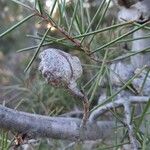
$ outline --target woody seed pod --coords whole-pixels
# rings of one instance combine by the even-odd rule
[[[75,56],[73,56],[67,53],[57,49],[51,48],[45,50],[39,54],[39,59],[40,57],[41,61],[39,65],[39,69],[42,73],[43,76],[48,83],[54,86],[61,87],[63,87],[71,89],[76,89],[77,83],[76,85],[76,80],[81,77],[82,73],[82,68],[80,60]]]

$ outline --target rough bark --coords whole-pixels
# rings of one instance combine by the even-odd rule
[[[12,131],[14,131],[20,134],[24,135],[28,138],[44,137],[48,138],[61,139],[66,139],[75,141],[80,140],[91,140],[102,139],[110,137],[113,131],[114,124],[113,122],[105,121],[99,122],[95,124],[88,122],[86,128],[82,128],[80,127],[81,121],[81,119],[72,118],[56,117],[51,117],[33,114],[17,111],[0,105],[0,128],[3,128]]]

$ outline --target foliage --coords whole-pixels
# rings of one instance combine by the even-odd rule
[[[13,10],[17,10],[19,14],[23,14],[24,18],[20,20],[15,19],[15,24],[8,25],[8,19],[4,24],[9,29],[1,28],[0,40],[4,42],[4,46],[0,47],[5,54],[4,60],[0,60],[9,66],[7,70],[5,65],[1,65],[0,72],[1,91],[0,95],[2,99],[0,102],[7,106],[11,106],[15,109],[20,110],[47,115],[56,116],[73,110],[77,110],[81,109],[81,103],[77,101],[68,93],[62,89],[57,89],[45,84],[45,83],[37,71],[38,61],[38,53],[47,47],[55,47],[78,56],[81,59],[84,70],[83,76],[78,83],[81,88],[87,95],[89,99],[91,110],[92,111],[97,107],[99,107],[110,101],[113,101],[116,95],[129,86],[134,77],[125,83],[119,91],[113,91],[109,76],[110,69],[109,64],[117,60],[124,60],[138,53],[130,53],[130,43],[133,40],[137,40],[131,38],[132,33],[141,28],[147,27],[146,24],[141,25],[137,23],[133,22],[118,23],[114,14],[114,6],[110,7],[111,0],[107,2],[104,0],[98,2],[98,5],[94,6],[88,6],[86,2],[82,0],[76,0],[67,2],[67,0],[54,0],[50,7],[47,2],[36,0],[34,2],[13,0],[4,4],[12,11],[14,17],[16,12]],[[116,120],[116,134],[114,139],[110,145],[103,142],[98,143],[95,149],[118,149],[123,145],[128,142],[127,135],[127,131],[126,127],[118,127],[118,123],[122,120],[122,111],[120,110],[114,112],[110,112],[112,117]],[[143,122],[147,130],[150,123],[145,119],[149,114],[149,103],[145,106],[142,106],[143,112],[140,116],[135,116],[135,109],[133,106],[133,118],[132,122],[135,124],[136,134],[137,138],[141,144],[141,148],[146,149],[150,146],[150,136],[146,133],[142,133],[139,129],[141,123]],[[49,149],[49,145],[54,149],[59,148],[63,149],[70,142],[58,141],[50,141],[42,139],[36,149]],[[8,149],[13,143],[12,141],[14,134],[3,130],[0,133],[0,146],[2,150]],[[27,45],[27,47],[17,50],[18,54],[16,54],[18,58],[12,57],[18,61],[13,64],[8,55],[12,56],[12,54],[8,52],[12,44],[11,39],[15,40],[18,44],[11,47],[15,50],[22,45]],[[105,102],[100,105],[97,105],[99,96],[102,89],[104,79],[107,79],[107,83],[106,88],[108,97]],[[84,144],[74,143],[71,147],[71,149],[83,149]],[[139,51],[144,52],[149,50],[149,48]],[[26,35],[28,39],[23,38],[25,33],[28,33]],[[138,28],[133,29],[134,25]],[[126,30],[129,26],[130,31]],[[18,29],[21,33],[17,33]],[[4,52],[5,47],[7,52]],[[20,44],[21,40],[23,44]],[[23,71],[24,68],[25,74]]]

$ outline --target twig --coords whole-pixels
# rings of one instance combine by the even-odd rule
[[[110,110],[110,109],[114,109],[120,107],[124,107],[125,123],[125,124],[128,128],[128,131],[131,145],[133,150],[137,150],[138,149],[137,146],[137,141],[135,137],[133,129],[133,125],[131,123],[131,110],[130,105],[132,104],[141,103],[145,103],[149,101],[150,99],[150,97],[146,96],[130,96],[129,99],[119,99],[113,102],[107,104],[103,106],[98,108],[94,111],[91,114],[89,118],[89,121],[94,123],[95,121],[96,123],[97,118],[104,113]]]
[[[37,10],[36,15],[38,16],[48,23],[49,23],[55,28],[63,35],[64,35],[66,39],[67,39],[73,43],[79,48],[85,52],[86,53],[88,53],[86,49],[85,51],[85,48],[83,48],[79,40],[76,39],[71,36],[70,35],[66,30],[65,32],[65,29],[58,26],[56,22],[51,18],[50,17],[49,15],[48,17],[43,15],[44,14],[40,14]]]
[[[138,150],[138,144],[136,139],[135,136],[132,123],[131,122],[131,108],[130,107],[131,103],[127,101],[126,102],[125,101],[123,105],[124,107],[124,112],[126,125],[128,128],[128,133],[131,145],[132,150]]]
[[[94,111],[92,112],[89,118],[89,121],[92,122],[96,122],[97,118],[101,116],[99,115],[101,115],[110,110],[111,109],[123,106],[122,102],[122,98],[121,100],[118,100],[107,104],[103,106],[98,108]]]
[[[110,110],[110,109],[119,108],[117,107],[122,107],[124,106],[124,102],[128,101],[128,103],[134,104],[139,103],[137,104],[142,103],[147,103],[149,101],[150,97],[146,96],[130,96],[128,100],[120,99],[117,100],[113,102],[111,102],[103,106],[98,108],[94,111],[92,112],[89,118],[89,121],[94,122],[96,121],[98,117],[104,113]]]

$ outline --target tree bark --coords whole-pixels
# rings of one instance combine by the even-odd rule
[[[73,118],[55,117],[51,117],[33,114],[17,111],[0,105],[0,128],[7,129],[7,130],[14,131],[20,134],[24,135],[28,138],[44,137],[48,138],[59,139],[64,139],[76,141],[77,140],[92,140],[108,138],[113,133],[114,123],[110,121],[105,121],[99,122],[95,124],[93,123],[87,122],[86,128],[82,128],[80,127],[81,121],[81,119]]]
[[[136,54],[136,55],[131,57],[131,63],[134,67],[135,68],[140,68],[144,66],[145,65],[150,66],[150,52],[146,52],[142,54]],[[132,50],[133,52],[137,52],[144,49],[149,48],[150,48],[150,38],[145,38],[147,39],[141,39],[133,41],[132,46]],[[140,38],[147,36],[150,32],[147,30],[142,29],[137,31],[133,34],[133,39]]]

